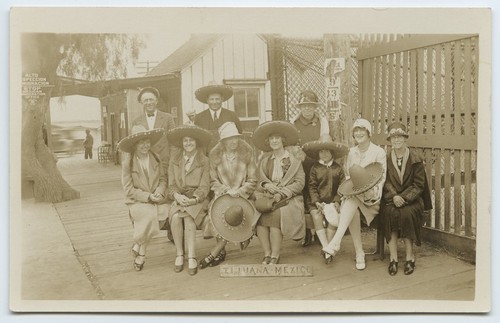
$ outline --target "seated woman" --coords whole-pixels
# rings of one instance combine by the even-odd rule
[[[297,130],[293,125],[285,121],[270,121],[262,124],[256,128],[253,137],[254,145],[261,150],[267,152],[260,161],[258,169],[258,185],[255,193],[256,202],[273,199],[276,204],[269,212],[263,213],[257,223],[256,232],[264,251],[264,256],[262,264],[279,264],[281,244],[283,236],[295,240],[302,240],[305,234],[305,228],[304,205],[302,193],[305,175],[300,160],[287,150],[285,146],[297,144],[299,139]],[[277,209],[277,205],[283,205]]]
[[[387,158],[387,177],[383,192],[383,202],[381,212],[384,216],[384,233],[390,252],[390,262],[388,271],[391,276],[396,275],[398,269],[397,238],[404,240],[406,252],[406,260],[404,268],[404,275],[411,275],[415,269],[415,256],[413,252],[413,243],[420,247],[421,241],[421,226],[425,221],[422,211],[432,209],[432,203],[422,158],[412,150],[408,148],[406,142],[409,135],[406,131],[406,127],[401,122],[394,122],[388,128],[388,139],[393,147]]]
[[[140,271],[143,269],[147,247],[150,241],[160,231],[159,220],[164,219],[167,213],[167,205],[163,204],[167,183],[165,175],[158,156],[151,151],[151,146],[155,144],[163,135],[164,129],[156,129],[148,131],[143,126],[134,126],[132,129],[132,134],[123,139],[119,142],[118,147],[124,153],[122,163],[122,183],[126,196],[126,203],[129,208],[129,213],[134,229],[133,239],[134,241],[131,251],[134,257],[134,266],[135,270]]]
[[[309,177],[309,209],[313,221],[316,234],[323,248],[327,246],[334,236],[338,222],[335,227],[328,221],[329,217],[325,218],[325,205],[333,204],[334,210],[340,214],[340,205],[341,199],[338,193],[338,188],[345,178],[344,172],[341,166],[334,160],[342,157],[346,155],[348,151],[347,146],[331,141],[313,141],[303,145],[302,149],[310,158],[316,161],[312,166]],[[332,257],[322,252],[326,264],[332,263]],[[324,222],[327,226],[325,231]]]
[[[384,149],[372,143],[370,139],[372,131],[370,121],[363,119],[358,119],[353,123],[352,132],[356,145],[350,149],[346,162],[346,179],[351,178],[350,169],[356,165],[362,168],[372,163],[376,162],[381,164],[383,169],[383,175],[379,182],[368,192],[364,194],[357,194],[346,196],[342,201],[340,211],[341,211],[339,225],[333,238],[326,247],[322,248],[324,252],[333,256],[340,250],[341,241],[348,227],[352,238],[356,255],[356,269],[361,270],[366,269],[365,256],[361,239],[361,231],[360,212],[364,216],[368,226],[379,212],[383,186],[385,181],[386,165],[386,154]]]
[[[208,157],[203,154],[203,148],[207,146],[211,139],[211,133],[199,127],[192,125],[187,125],[172,129],[166,134],[170,144],[181,149],[170,159],[168,170],[168,181],[167,198],[172,201],[169,213],[170,225],[177,253],[174,268],[174,272],[182,272],[184,263],[184,238],[186,242],[188,257],[188,272],[191,276],[196,274],[198,265],[195,252],[195,241],[196,229],[200,227],[207,213],[209,201],[208,196],[210,188]]]
[[[220,139],[209,154],[211,189],[214,193],[215,197],[212,203],[220,196],[227,194],[233,197],[241,197],[248,200],[252,198],[256,184],[256,169],[254,153],[252,147],[242,139],[234,122],[226,122],[218,129]],[[218,234],[210,220],[205,226],[204,237],[209,238],[215,236],[217,241],[216,245],[207,256],[200,261],[200,270],[209,266],[216,266],[225,260],[226,253],[225,247],[228,241]]]

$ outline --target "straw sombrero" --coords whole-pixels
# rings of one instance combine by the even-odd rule
[[[330,150],[334,159],[337,159],[347,155],[349,150],[347,146],[343,144],[330,141],[313,141],[305,143],[302,147],[302,149],[307,156],[315,160],[319,160],[319,151],[324,150]]]
[[[350,179],[346,180],[339,186],[338,191],[341,194],[345,196],[351,196],[360,194],[365,192],[369,190],[379,182],[383,175],[384,169],[381,163],[375,162],[363,167],[357,165],[353,165],[349,170]]]
[[[200,88],[195,91],[195,97],[201,102],[207,104],[208,97],[210,94],[219,93],[222,97],[222,102],[226,101],[230,98],[231,98],[233,94],[233,90],[231,86],[226,85],[218,84],[214,81],[212,81],[206,86],[204,86]]]
[[[195,139],[197,143],[197,147],[204,147],[208,145],[212,138],[212,134],[209,131],[195,125],[184,125],[172,129],[167,132],[167,138],[169,142],[173,145],[182,149],[183,147],[182,141],[184,137],[189,137]]]
[[[232,197],[229,195],[223,195],[216,198],[210,207],[209,214],[216,232],[223,238],[228,241],[235,242],[242,242],[248,240],[253,234],[253,227],[257,221],[259,216],[254,207],[249,201],[241,197]]]
[[[131,153],[135,150],[135,146],[137,142],[144,139],[149,138],[152,146],[161,139],[164,133],[164,129],[160,128],[147,131],[143,126],[134,126],[131,131],[130,135],[122,139],[118,144],[118,149],[124,152]]]
[[[256,128],[252,137],[253,142],[255,146],[259,149],[263,151],[271,151],[270,146],[266,143],[266,139],[270,136],[274,134],[280,135],[281,137],[285,139],[287,146],[291,146],[296,145],[299,141],[299,134],[297,129],[290,123],[286,121],[268,121],[260,125]]]

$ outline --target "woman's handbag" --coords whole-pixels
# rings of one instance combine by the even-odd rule
[[[273,198],[269,198],[264,197],[256,199],[255,203],[255,207],[258,212],[263,213],[269,213],[282,207],[288,204],[292,197],[281,200],[277,203]]]

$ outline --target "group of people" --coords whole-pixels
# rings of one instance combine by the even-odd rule
[[[138,100],[144,105],[144,114],[133,122],[132,133],[121,141],[118,146],[123,153],[122,168],[122,180],[134,232],[132,250],[134,268],[138,271],[143,270],[148,243],[163,228],[169,232],[175,245],[174,272],[182,272],[186,261],[189,275],[195,275],[199,269],[217,265],[226,260],[226,246],[228,242],[238,243],[241,250],[245,249],[254,236],[258,237],[263,253],[261,264],[266,265],[280,264],[282,239],[291,239],[308,244],[312,235],[306,227],[305,214],[311,214],[315,235],[322,245],[321,256],[329,265],[340,250],[342,238],[349,228],[356,254],[355,265],[358,270],[364,270],[366,265],[361,236],[361,214],[368,225],[378,216],[390,249],[389,275],[398,273],[398,239],[405,241],[406,259],[403,272],[410,275],[416,267],[412,244],[420,244],[420,228],[423,223],[423,210],[431,208],[430,195],[422,158],[406,145],[408,134],[404,124],[396,122],[389,126],[387,138],[393,148],[388,152],[371,142],[372,128],[370,122],[364,119],[357,119],[351,128],[355,146],[350,148],[331,139],[328,121],[316,111],[320,103],[315,93],[304,90],[297,105],[301,112],[291,121],[267,121],[257,127],[252,136],[253,147],[243,138],[241,124],[235,113],[222,107],[222,103],[232,96],[232,88],[226,85],[210,84],[197,90],[194,96],[201,102],[208,104],[209,108],[193,116],[191,123],[176,127],[171,115],[156,109],[160,94],[156,88],[146,88],[139,91]],[[198,260],[196,253],[196,230],[201,230],[204,238],[215,238],[215,244],[208,254]]]

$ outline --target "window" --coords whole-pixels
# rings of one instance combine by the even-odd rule
[[[257,88],[235,88],[233,93],[234,97],[234,108],[235,112],[239,118],[259,118],[259,94],[260,90]]]

